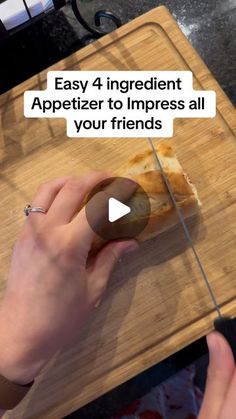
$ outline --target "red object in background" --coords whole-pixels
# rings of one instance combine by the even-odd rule
[[[133,403],[110,419],[191,419],[197,419],[203,396],[202,392],[197,388],[195,387],[194,382],[195,367],[191,366],[181,371],[163,383],[151,389],[151,391],[141,398]]]
[[[157,411],[145,410],[145,411],[139,414],[139,419],[163,419],[163,416],[158,412]]]
[[[120,417],[125,416],[131,415],[136,413],[140,405],[140,400],[136,400],[128,406],[120,411],[117,416],[113,417],[113,419],[117,419],[116,418],[120,419]]]

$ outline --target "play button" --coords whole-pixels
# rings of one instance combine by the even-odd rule
[[[106,241],[135,238],[143,231],[149,221],[150,209],[150,204],[148,196],[141,186],[131,179],[119,177],[113,177],[101,182],[92,190],[87,199],[85,207],[87,220],[90,226],[96,234]]]
[[[123,217],[131,212],[131,208],[114,198],[109,198],[108,209],[108,216],[109,222],[114,222]]]

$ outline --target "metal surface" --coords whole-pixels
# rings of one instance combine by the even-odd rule
[[[150,145],[158,165],[161,174],[166,186],[171,198],[177,214],[183,229],[186,239],[190,246],[194,255],[195,259],[200,271],[203,278],[206,284],[207,288],[215,309],[217,313],[220,318],[222,317],[221,311],[216,299],[213,291],[204,268],[193,242],[187,226],[185,222],[184,218],[178,205],[175,199],[175,197],[168,179],[165,174],[161,163],[154,146],[151,138],[148,136],[148,141]]]
[[[30,216],[28,215],[32,212],[37,212],[41,213],[46,214],[46,210],[40,207],[32,207],[31,205],[27,205],[26,207],[25,205],[24,212],[26,216]]]

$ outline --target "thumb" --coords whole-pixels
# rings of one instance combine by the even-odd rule
[[[207,378],[206,388],[202,405],[198,419],[216,419],[218,418],[226,396],[235,367],[232,351],[224,337],[219,332],[212,332],[207,337],[207,341],[209,352],[209,364]]]
[[[134,240],[126,240],[128,241],[111,242],[104,247],[97,255],[90,270],[90,275],[89,281],[91,286],[93,290],[92,294],[95,295],[96,306],[98,306],[101,299],[102,295],[106,288],[110,276],[116,264],[121,257],[126,253],[136,250],[138,247],[138,243]]]

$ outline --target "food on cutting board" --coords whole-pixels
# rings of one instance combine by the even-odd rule
[[[115,174],[120,177],[127,178],[131,178],[141,186],[128,201],[128,206],[136,208],[144,203],[142,192],[142,188],[149,197],[150,204],[150,208],[147,208],[148,214],[145,213],[145,208],[138,213],[137,218],[134,213],[131,221],[135,223],[141,212],[143,217],[148,217],[148,222],[145,228],[136,238],[139,241],[144,241],[152,238],[178,224],[179,219],[171,198],[159,169],[154,155],[151,149],[148,149],[142,153],[136,155],[120,167]],[[201,204],[195,186],[192,184],[177,158],[177,157],[171,146],[166,141],[154,146],[164,171],[175,197],[176,202],[181,209],[182,215],[186,218],[191,216],[197,213]],[[95,240],[93,248],[98,250],[105,242],[98,236]],[[118,233],[121,226],[122,230],[129,221],[125,216],[119,222],[117,228]]]
[[[152,150],[148,149],[142,153],[135,156],[128,161],[117,171],[117,175],[130,178],[137,182],[145,191],[149,195],[151,210],[148,225],[139,236],[138,240],[143,241],[149,239],[179,223],[178,217],[169,193],[158,168],[156,160]],[[165,174],[169,182],[177,203],[180,208],[182,213],[185,218],[192,216],[198,211],[201,204],[195,187],[191,182],[179,162],[175,153],[170,145],[166,142],[160,142],[155,148],[163,168]],[[132,199],[139,199],[141,204],[142,196],[135,194],[130,201],[132,204]]]

